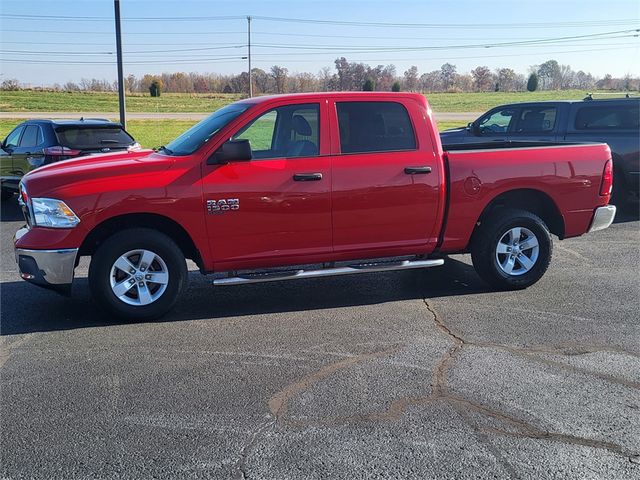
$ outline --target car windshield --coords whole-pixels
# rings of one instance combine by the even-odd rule
[[[210,116],[193,126],[163,148],[163,152],[173,155],[179,156],[192,154],[208,141],[211,137],[246,110],[251,106],[247,104],[231,104],[216,111]]]

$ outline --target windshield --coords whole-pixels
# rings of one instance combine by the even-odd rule
[[[218,110],[211,115],[189,129],[167,145],[163,150],[172,155],[188,155],[193,153],[197,150],[211,138],[215,134],[242,113],[248,109],[251,105],[243,104],[231,104]]]

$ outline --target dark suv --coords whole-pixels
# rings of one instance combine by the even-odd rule
[[[99,119],[81,119],[79,120],[29,120],[22,123],[12,130],[2,143],[0,153],[0,174],[2,201],[11,198],[18,190],[19,181],[23,175],[39,166],[84,155],[139,148],[139,144],[125,131],[121,124]]]
[[[503,105],[490,110],[465,128],[452,129],[441,132],[441,140],[444,145],[484,142],[524,141],[533,142],[600,142],[607,143],[611,149],[614,162],[614,202],[621,204],[627,199],[630,193],[638,195],[640,179],[640,97],[608,98],[597,99],[590,95],[584,99],[576,101],[554,101]]]

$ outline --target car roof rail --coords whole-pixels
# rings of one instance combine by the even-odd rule
[[[80,121],[95,121],[110,122],[110,120],[105,118],[91,117],[86,118],[84,117],[80,117]]]
[[[623,96],[623,98],[638,98],[638,92],[596,92],[594,93],[587,93],[583,100],[587,101],[590,100],[595,100],[594,96],[603,97],[619,96]]]

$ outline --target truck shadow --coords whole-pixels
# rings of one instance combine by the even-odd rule
[[[264,314],[363,306],[405,300],[483,293],[489,291],[488,287],[479,279],[471,266],[458,260],[448,259],[444,266],[425,270],[377,273],[328,278],[290,281],[214,288],[206,278],[196,274],[191,275],[189,288],[171,313],[153,323],[175,322],[194,320],[210,320]],[[62,297],[52,292],[40,289],[21,281],[2,283],[0,292],[2,317],[0,332],[2,336],[39,332],[67,330],[128,324],[132,323],[107,315],[92,303],[86,279],[79,279],[75,285],[72,299]]]

